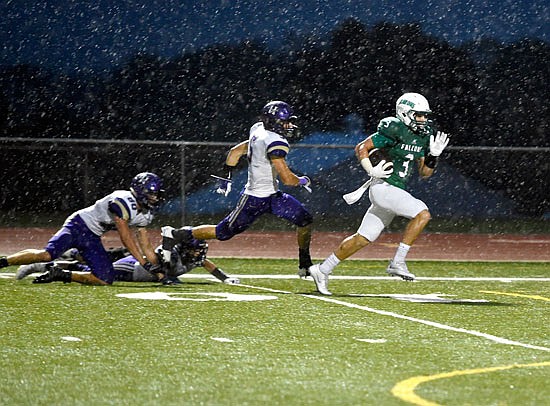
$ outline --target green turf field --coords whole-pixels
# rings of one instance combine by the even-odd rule
[[[527,263],[409,262],[409,268],[421,278],[413,283],[385,277],[385,261],[346,261],[338,268],[329,286],[334,295],[327,297],[316,294],[313,282],[297,279],[294,260],[215,259],[228,274],[241,276],[242,286],[223,285],[194,270],[181,286],[165,287],[152,283],[117,283],[109,288],[57,283],[33,286],[32,277],[16,282],[13,277],[16,267],[6,268],[0,275],[2,325],[0,331],[0,404],[5,405],[481,405],[550,405],[550,263]]]

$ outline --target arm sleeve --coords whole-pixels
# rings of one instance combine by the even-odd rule
[[[109,212],[127,221],[130,219],[130,213],[131,213],[130,209],[127,204],[124,200],[119,198],[116,198],[110,202],[109,203],[108,208]]]
[[[285,158],[287,155],[289,151],[289,145],[283,141],[275,141],[271,143],[270,143],[267,148],[267,155],[270,157]]]

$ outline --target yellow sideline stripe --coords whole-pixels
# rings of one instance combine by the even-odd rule
[[[465,370],[460,370],[427,376],[419,376],[410,378],[397,383],[392,389],[391,393],[398,398],[404,401],[421,406],[441,406],[440,404],[424,399],[415,394],[414,391],[418,385],[430,381],[464,375],[469,375],[487,373],[497,371],[508,370],[516,368],[522,368],[546,366],[550,366],[550,361],[545,362],[526,364],[515,364],[511,365],[485,368],[481,368]]]
[[[393,395],[406,402],[421,406],[442,406],[437,403],[424,399],[414,393],[417,386],[423,383],[437,380],[435,379],[451,378],[462,375],[467,375],[484,374],[489,372],[504,371],[508,369],[540,367],[550,366],[550,361],[543,362],[538,362],[531,364],[518,364],[506,365],[498,367],[467,369],[460,371],[445,372],[440,374],[424,376],[416,376],[397,383],[392,389],[391,392]]]
[[[502,292],[494,291],[478,291],[481,293],[486,293],[498,295],[502,295],[520,297],[538,300],[541,300],[550,302],[550,298],[548,298],[538,295],[529,295],[517,293]]]

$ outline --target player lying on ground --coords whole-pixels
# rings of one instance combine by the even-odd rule
[[[339,263],[378,238],[381,233],[392,221],[397,216],[408,218],[409,222],[394,256],[387,268],[387,274],[411,281],[416,278],[408,269],[405,260],[408,251],[431,218],[428,208],[424,202],[412,196],[405,188],[413,169],[413,163],[417,163],[419,175],[423,178],[429,178],[433,173],[439,157],[448,143],[448,136],[441,132],[435,132],[428,122],[428,116],[431,112],[428,102],[423,96],[417,93],[405,93],[396,102],[396,117],[387,117],[381,120],[375,133],[357,145],[355,150],[358,160],[371,178],[370,182],[369,197],[371,205],[364,216],[357,232],[343,240],[338,247],[324,262],[311,266],[308,271],[314,280],[319,292],[326,295],[332,294],[328,291],[328,276]],[[375,148],[386,152],[387,157],[376,164],[371,161]]]
[[[55,272],[51,274],[52,280],[67,282],[75,282],[93,285],[109,285],[116,279],[110,256],[102,245],[101,236],[111,229],[116,229],[123,244],[145,269],[153,273],[159,269],[159,264],[147,232],[147,228],[153,219],[155,210],[161,203],[163,194],[162,179],[154,173],[144,172],[135,176],[131,181],[129,190],[117,190],[98,200],[91,206],[77,211],[68,217],[62,227],[48,242],[44,249],[25,249],[7,257],[0,257],[0,268],[12,265],[21,265],[52,261],[71,248],[77,248],[90,268],[90,272],[70,274]]]
[[[116,273],[115,281],[142,282],[161,282],[168,285],[181,283],[178,277],[198,267],[202,267],[219,280],[228,284],[236,284],[240,283],[239,279],[228,276],[210,260],[206,258],[208,247],[206,241],[198,241],[193,245],[186,246],[179,244],[174,247],[172,256],[173,264],[171,268],[175,273],[169,275],[158,273],[153,274],[145,269],[128,251],[122,249],[109,250],[114,262],[113,267]],[[77,251],[71,250],[60,259],[52,262],[20,266],[16,273],[16,279],[20,280],[33,273],[45,273],[35,279],[32,283],[48,283],[53,282],[51,275],[52,269],[57,268],[54,272],[90,272],[89,267],[85,264]],[[156,251],[159,260],[163,257],[160,245]]]

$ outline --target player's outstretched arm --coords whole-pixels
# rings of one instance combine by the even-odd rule
[[[227,284],[239,284],[240,282],[239,278],[230,277],[227,275],[211,261],[209,259],[205,259],[202,266],[210,273],[215,277],[221,281]]]

